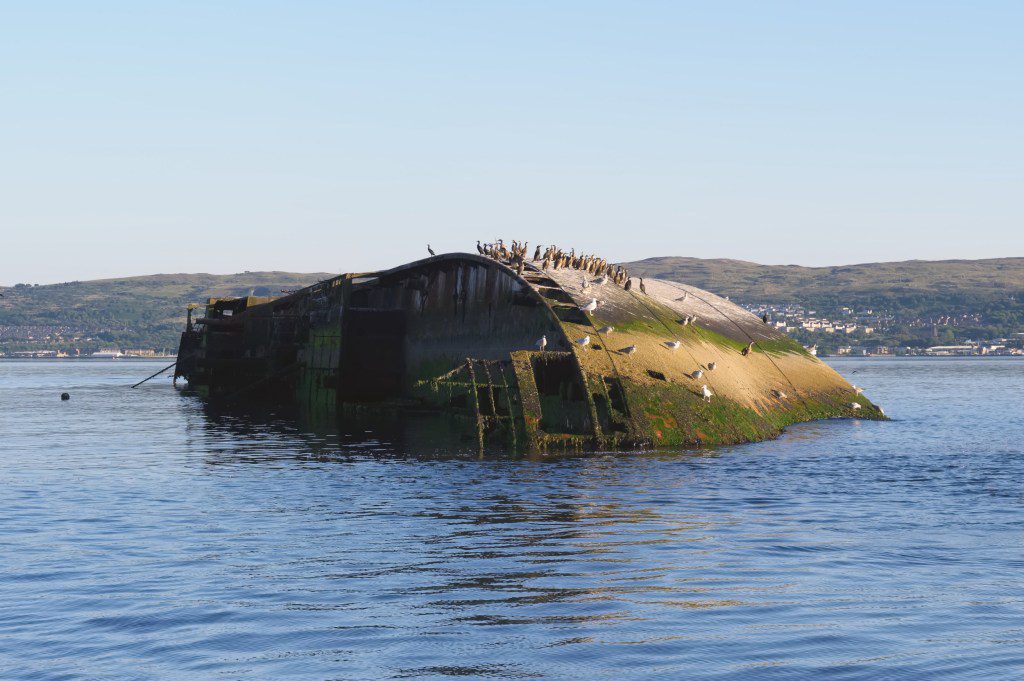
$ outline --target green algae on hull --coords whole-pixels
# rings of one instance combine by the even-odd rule
[[[646,293],[609,283],[582,288],[580,271],[567,268],[542,272],[529,262],[520,276],[506,264],[473,254],[445,254],[381,272],[342,275],[277,299],[210,299],[204,316],[182,334],[178,372],[211,400],[255,399],[304,404],[320,413],[400,411],[445,414],[480,447],[495,443],[523,452],[733,444],[775,437],[789,424],[820,418],[885,418],[870,401],[796,342],[735,305],[708,292],[670,282],[647,280]],[[594,296],[602,303],[590,314],[582,309]],[[542,352],[536,345],[542,335],[549,343]],[[702,385],[711,392],[710,402],[701,397]],[[592,340],[586,346],[575,342],[587,336]]]

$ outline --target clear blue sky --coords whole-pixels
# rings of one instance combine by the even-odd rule
[[[575,246],[619,261],[657,255],[685,255],[813,265],[901,259],[1024,256],[1024,2],[864,2],[851,2],[147,2],[4,2],[0,31],[0,284],[35,283],[162,272],[230,272],[246,270],[343,271],[383,267],[425,255],[428,240],[438,250],[471,250],[477,238],[510,237]]]

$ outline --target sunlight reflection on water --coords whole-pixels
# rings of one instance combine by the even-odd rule
[[[892,422],[827,421],[795,427],[777,441],[709,451],[528,460],[422,451],[405,436],[315,428],[271,416],[215,415],[162,382],[124,389],[159,366],[116,362],[0,362],[0,535],[5,567],[0,577],[0,670],[15,678],[237,676],[336,678],[412,678],[458,676],[497,678],[798,676],[1012,678],[1024,673],[1024,589],[1021,582],[1024,361],[859,359],[835,362],[897,419]]]

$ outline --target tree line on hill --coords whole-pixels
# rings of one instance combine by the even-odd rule
[[[1024,257],[969,261],[917,261],[814,268],[795,266],[768,266],[733,260],[712,260],[678,257],[658,257],[625,264],[632,275],[676,280],[708,290],[742,304],[799,305],[820,315],[837,315],[845,307],[856,313],[867,310],[888,320],[869,340],[875,343],[918,346],[976,338],[993,338],[1024,332]],[[170,274],[41,285],[20,284],[0,290],[0,352],[37,348],[94,350],[100,347],[174,348],[184,323],[186,304],[204,302],[209,297],[280,294],[332,276],[326,273],[247,272],[232,275]],[[31,327],[62,328],[59,337],[28,339],[11,329]],[[970,323],[954,326],[929,324],[928,319],[966,316]],[[825,342],[844,342],[840,336]]]

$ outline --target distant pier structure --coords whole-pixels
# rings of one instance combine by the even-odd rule
[[[190,317],[181,337],[176,375],[211,402],[261,401],[327,412],[436,414],[475,442],[532,451],[641,448],[728,444],[772,438],[791,423],[831,417],[884,418],[881,411],[833,370],[793,340],[735,304],[701,289],[670,281],[645,278],[642,290],[612,266],[547,250],[543,259],[478,247],[478,253],[441,254],[381,272],[344,274],[279,297],[210,298],[201,317]]]

